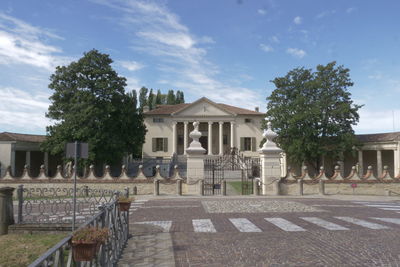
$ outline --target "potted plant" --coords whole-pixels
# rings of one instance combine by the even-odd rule
[[[135,198],[123,197],[119,197],[118,200],[119,207],[120,211],[128,211],[130,207],[131,203],[134,199]]]
[[[91,261],[94,257],[101,244],[105,242],[108,238],[109,232],[108,228],[85,227],[74,232],[71,243],[72,243],[73,255],[75,261]]]

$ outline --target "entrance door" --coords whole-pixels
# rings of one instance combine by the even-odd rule
[[[206,155],[208,152],[208,137],[206,136],[201,136],[199,140],[199,142],[201,143],[202,149],[203,147],[206,151]]]

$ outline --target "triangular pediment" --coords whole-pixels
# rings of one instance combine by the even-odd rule
[[[225,116],[229,116],[236,115],[220,107],[219,105],[212,101],[204,97],[179,110],[172,114],[174,116]]]

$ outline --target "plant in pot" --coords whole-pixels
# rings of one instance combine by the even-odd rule
[[[109,232],[108,228],[87,227],[78,230],[73,233],[72,242],[73,256],[75,261],[91,261],[94,257],[101,244],[105,242],[108,238]]]
[[[128,211],[130,207],[131,203],[134,199],[135,198],[123,197],[119,197],[118,200],[119,207],[120,211]]]

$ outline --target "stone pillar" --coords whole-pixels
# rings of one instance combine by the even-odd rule
[[[319,194],[321,195],[325,195],[325,181],[323,180],[319,180]]]
[[[208,155],[212,155],[212,128],[213,122],[208,122]]]
[[[230,146],[231,148],[235,147],[235,134],[234,129],[235,131],[235,122],[230,122]]]
[[[395,176],[400,175],[400,143],[399,141],[397,148],[397,150],[394,150],[394,177],[397,177]]]
[[[30,170],[31,162],[31,153],[30,151],[26,151],[25,165],[29,165],[28,166]]]
[[[177,195],[181,196],[182,194],[182,179],[178,179],[176,183],[177,189]]]
[[[177,122],[175,121],[173,122],[171,123],[173,123],[172,136],[172,153],[173,155],[177,153]]]
[[[49,176],[49,154],[48,152],[44,152],[44,159],[45,175],[48,176]]]
[[[225,196],[227,195],[226,190],[226,181],[223,179],[221,183],[221,187],[222,195]]]
[[[262,195],[271,194],[276,194],[276,186],[272,183],[279,181],[281,174],[281,168],[280,159],[282,151],[272,140],[278,135],[272,131],[271,122],[267,122],[267,129],[263,135],[267,140],[259,151],[260,153],[261,167]]]
[[[381,176],[383,171],[382,166],[382,152],[381,150],[377,150],[377,176],[375,177],[379,177]]]
[[[15,144],[14,142],[11,146],[11,158],[10,162],[11,170],[12,175],[16,176],[16,167],[15,163],[16,153],[15,148]]]
[[[159,194],[159,184],[160,180],[156,179],[154,181],[154,193],[153,191],[154,196],[158,196]]]
[[[12,197],[14,189],[15,188],[9,187],[1,187],[0,190],[0,235],[4,235],[8,233],[8,226],[15,223],[14,222],[13,206]]]
[[[364,151],[360,150],[358,152],[358,156],[359,172],[359,176],[362,177],[364,175],[363,170],[363,152]]]
[[[219,155],[223,155],[223,122],[219,122]]]
[[[188,123],[186,120],[184,123],[184,153],[186,156],[186,150],[188,147]]]
[[[193,140],[190,145],[186,150],[187,155],[187,183],[192,184],[200,180],[204,180],[204,155],[206,151],[205,149],[201,147],[201,143],[199,141],[200,136],[201,138],[201,133],[198,129],[199,125],[199,122],[193,122],[194,130],[190,134],[190,136]]]

